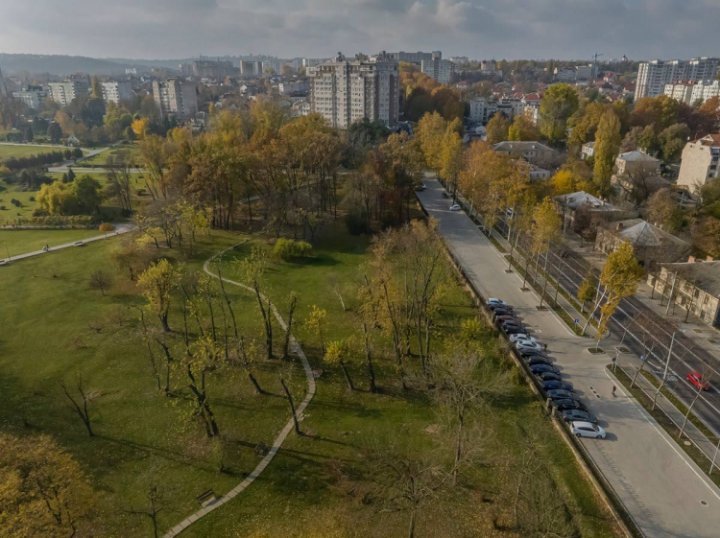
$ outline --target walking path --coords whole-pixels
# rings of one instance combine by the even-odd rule
[[[236,497],[251,485],[260,475],[271,462],[287,437],[294,428],[292,416],[276,437],[269,451],[248,476],[227,493],[189,516],[165,533],[164,538],[172,538],[176,536],[198,520]],[[291,334],[290,341],[290,350],[299,357],[305,372],[308,386],[305,397],[297,408],[298,420],[302,420],[304,411],[314,397],[316,390],[315,380],[309,363],[301,347]],[[234,247],[231,247],[211,257],[203,264],[203,269],[207,274],[216,279],[220,278],[217,273],[212,272],[209,268],[212,261],[223,256],[229,250]],[[287,330],[287,325],[274,305],[271,305],[272,311],[276,320],[283,330]],[[222,277],[223,282],[236,286],[247,291],[254,292],[252,288],[241,283]]]
[[[42,249],[4,258],[0,258],[0,264],[4,265],[10,262],[16,261],[53,252],[75,246],[83,246],[88,243],[118,236],[129,232],[135,229],[135,226],[131,224],[117,224],[115,230],[107,233],[62,244],[48,247],[47,249]],[[8,230],[23,230],[26,228],[13,228]],[[54,230],[46,230],[50,233]],[[32,230],[32,228],[27,228],[27,230]]]
[[[443,189],[436,180],[425,180],[427,190],[418,193],[418,197],[429,214],[438,221],[438,228],[452,254],[476,289],[485,297],[499,297],[516,306],[516,311],[535,335],[547,344],[564,377],[574,385],[579,396],[599,418],[608,433],[607,440],[584,439],[580,441],[644,535],[652,538],[701,537],[714,538],[720,525],[720,491],[632,397],[618,386],[617,395],[612,396],[612,387],[617,384],[606,369],[611,357],[606,354],[594,357],[586,349],[596,344],[592,339],[575,336],[553,311],[540,311],[536,308],[540,299],[535,292],[521,290],[522,278],[517,272],[506,273],[507,261],[465,213],[447,211],[451,200],[442,196]],[[608,351],[614,352],[615,340],[607,339],[601,345]]]

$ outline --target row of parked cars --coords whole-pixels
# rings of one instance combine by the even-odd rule
[[[579,437],[606,438],[606,432],[598,423],[597,419],[576,396],[572,384],[563,380],[561,373],[547,352],[547,346],[532,335],[515,311],[513,306],[497,298],[489,298],[486,305],[492,313],[493,321],[498,329],[504,333],[520,358],[524,361],[530,371],[536,378],[541,391],[551,402],[564,421],[568,423],[573,434]]]

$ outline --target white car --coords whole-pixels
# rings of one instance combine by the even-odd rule
[[[592,423],[583,421],[574,421],[570,423],[572,433],[578,437],[598,438],[603,439],[607,438],[605,430],[601,427]]]
[[[492,297],[487,299],[486,304],[491,305],[496,305],[505,304],[504,301],[498,298],[492,298]]]
[[[519,340],[514,343],[515,347],[520,350],[528,350],[541,351],[545,350],[545,346],[537,341],[527,340]]]
[[[456,203],[453,203],[449,208],[450,211],[459,211],[462,209],[460,205]]]
[[[509,340],[513,343],[525,342],[534,343],[539,343],[535,338],[527,334],[523,333],[519,333],[517,334],[513,334],[509,336]]]

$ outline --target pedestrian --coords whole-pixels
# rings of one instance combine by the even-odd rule
[[[613,385],[612,390],[612,396],[615,397],[616,395],[616,387],[617,386]]]

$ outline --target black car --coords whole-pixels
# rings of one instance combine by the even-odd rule
[[[530,371],[535,375],[547,372],[552,372],[556,374],[560,373],[557,367],[549,364],[538,364],[529,366]]]
[[[551,381],[562,381],[562,376],[558,373],[550,371],[542,372],[536,375],[542,382]]]
[[[589,423],[597,424],[598,421],[596,417],[587,411],[579,409],[569,409],[561,412],[561,416],[565,422],[580,421],[591,422]]]
[[[558,380],[548,380],[542,382],[541,385],[542,390],[545,391],[558,389],[562,389],[570,391],[573,391],[573,387],[572,384]]]
[[[576,399],[572,398],[567,398],[565,399],[553,400],[552,404],[556,407],[558,411],[564,411],[572,409],[587,411],[587,409],[583,403]]]
[[[515,324],[502,324],[501,329],[506,335],[517,334],[525,334],[526,329],[522,326]]]
[[[513,306],[506,303],[490,303],[487,305],[489,309],[493,311],[502,310],[510,311],[510,312],[514,311],[514,307]]]
[[[510,316],[514,318],[517,318],[517,316],[513,310],[504,308],[505,307],[502,307],[492,310],[493,314],[494,317],[505,316]]]
[[[549,355],[545,352],[540,350],[536,350],[527,348],[523,348],[518,350],[519,355],[523,358],[527,360],[536,357],[549,358]]]
[[[507,322],[511,322],[520,324],[520,321],[516,316],[508,314],[505,314],[494,317],[495,324],[499,326]]]
[[[545,364],[548,365],[552,365],[552,361],[548,358],[542,357],[534,357],[529,359],[528,364],[531,367],[537,365]]]

